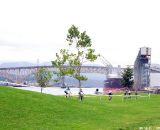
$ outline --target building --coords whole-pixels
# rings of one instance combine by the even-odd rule
[[[147,47],[141,47],[139,51],[136,59],[134,65],[134,89],[137,90],[141,90],[145,88],[145,87],[149,87],[150,85],[150,73],[151,57],[151,48]]]

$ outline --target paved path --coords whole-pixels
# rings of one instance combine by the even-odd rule
[[[43,93],[55,95],[65,95],[64,91],[66,90],[64,88],[54,87],[48,87],[43,89]],[[33,91],[40,92],[41,90],[41,88],[39,87],[29,86],[31,87],[16,87],[14,88],[20,89]],[[82,88],[82,89],[84,93],[85,94],[89,94],[94,95],[96,88]],[[70,88],[72,95],[78,95],[79,89],[80,88]],[[99,90],[99,92],[103,92],[103,88],[98,88]]]

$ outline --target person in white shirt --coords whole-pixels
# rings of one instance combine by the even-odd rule
[[[66,98],[71,96],[72,93],[71,92],[69,87],[67,87],[65,91],[64,91],[66,95]]]

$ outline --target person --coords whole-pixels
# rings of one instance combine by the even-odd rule
[[[127,99],[128,90],[125,90],[124,95],[124,99]]]
[[[108,100],[111,101],[112,99],[112,91],[109,91],[108,94]]]
[[[97,88],[95,92],[95,94],[99,94],[99,89]]]
[[[137,100],[138,93],[136,90],[135,93],[136,98]]]
[[[70,97],[71,93],[70,88],[68,86],[65,91],[64,91],[66,95],[66,99],[68,97]]]
[[[128,94],[128,98],[131,98],[131,91],[129,89]]]
[[[79,98],[81,102],[83,100],[83,96],[84,94],[81,88],[78,94],[79,94]]]

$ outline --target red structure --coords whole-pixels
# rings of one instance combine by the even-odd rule
[[[103,91],[106,93],[111,90],[111,91],[115,92],[113,91],[122,91],[123,89],[123,87],[121,83],[122,78],[108,78],[108,79],[104,81],[104,86]]]

